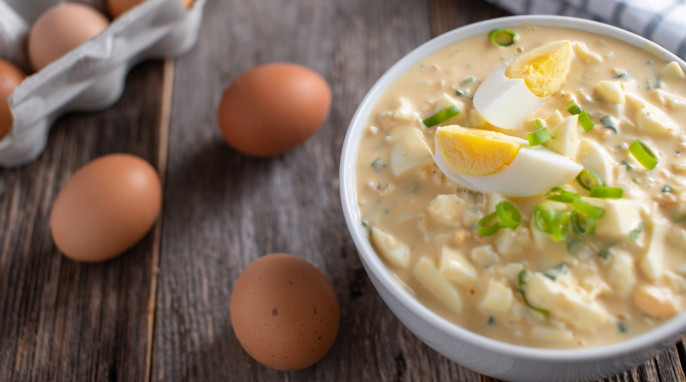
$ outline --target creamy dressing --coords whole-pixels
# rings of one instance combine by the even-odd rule
[[[363,223],[378,253],[400,281],[423,304],[454,323],[479,334],[507,342],[538,347],[567,348],[595,346],[622,340],[654,328],[686,305],[686,232],[686,144],[683,131],[686,115],[686,85],[682,70],[647,52],[610,38],[574,30],[532,26],[513,29],[520,39],[511,47],[496,47],[484,35],[461,41],[423,59],[398,78],[388,89],[374,109],[360,143],[357,162],[357,195]],[[532,218],[535,206],[546,197],[506,198],[499,194],[470,191],[451,181],[433,164],[435,127],[427,128],[421,121],[454,101],[461,112],[444,123],[468,127],[494,129],[524,139],[533,129],[527,122],[508,132],[484,124],[470,101],[477,87],[491,72],[523,52],[555,40],[571,40],[575,47],[570,72],[561,90],[547,98],[544,105],[528,119],[543,118],[551,129],[569,115],[564,106],[573,99],[590,115],[596,127],[578,135],[597,143],[602,151],[589,153],[595,146],[585,142],[576,151],[576,161],[602,175],[608,186],[624,188],[623,204],[604,204],[606,200],[597,201],[607,216],[599,220],[596,232],[585,238],[571,233],[560,243],[536,228]],[[481,237],[475,229],[480,219],[494,211],[496,203],[506,199],[514,204],[522,214],[522,223],[516,230],[502,229],[493,236]],[[660,160],[655,170],[645,170],[629,153],[628,146],[639,138],[655,152]],[[658,110],[663,124],[652,130],[638,110]],[[597,86],[602,80],[621,89],[621,102],[614,104],[607,92]],[[574,180],[566,189],[586,195]],[[616,224],[634,224],[619,228],[608,222],[616,214]],[[678,128],[669,134],[670,123]],[[555,208],[567,207],[548,201]]]

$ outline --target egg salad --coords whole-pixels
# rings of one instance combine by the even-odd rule
[[[357,154],[356,190],[359,209],[372,246],[401,284],[423,304],[446,319],[483,336],[520,345],[551,348],[572,348],[598,346],[620,341],[652,329],[686,308],[686,89],[686,75],[680,63],[666,61],[646,51],[605,36],[561,28],[527,26],[474,37],[456,43],[426,57],[396,79],[379,100],[370,117]]]

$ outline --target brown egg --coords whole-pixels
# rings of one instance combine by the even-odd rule
[[[132,8],[147,0],[106,0],[107,5],[110,15],[114,18],[118,17]],[[193,0],[180,0],[189,9],[193,1]]]
[[[247,155],[258,157],[274,156],[286,152],[303,142],[315,132],[324,121],[329,111],[331,103],[331,91],[326,81],[317,73],[305,67],[287,63],[274,63],[256,67],[238,76],[224,93],[218,108],[218,116],[219,126],[226,141],[235,149]]]
[[[161,207],[162,189],[160,180],[154,168],[141,158],[127,154],[112,154],[95,159],[76,172],[59,193],[54,203],[50,217],[50,226],[53,239],[57,247],[68,257],[78,261],[95,262],[106,260],[119,255],[140,241],[153,226]]]
[[[109,24],[108,18],[93,8],[79,3],[60,3],[45,11],[35,22],[29,34],[28,41],[28,56],[34,70],[38,71],[88,40],[102,32]]]
[[[331,285],[323,274],[314,266],[302,258],[287,254],[270,254],[259,258],[246,267],[237,280],[231,296],[230,311],[232,326],[239,341],[248,354],[261,363],[269,367],[282,370],[298,370],[314,364],[326,354],[332,345],[337,334],[340,320],[340,312],[337,297]]]
[[[15,88],[25,79],[26,75],[23,71],[11,63],[0,59],[0,139],[2,139],[10,130],[13,124],[13,119],[7,99],[13,93]]]

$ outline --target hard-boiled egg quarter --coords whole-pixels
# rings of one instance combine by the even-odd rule
[[[434,161],[443,173],[458,184],[473,190],[485,192],[497,192],[509,196],[522,197],[544,194],[552,188],[568,183],[582,170],[582,166],[570,159],[542,147],[526,147],[526,142],[520,139],[496,132],[451,125],[439,127],[436,132]]]
[[[473,101],[474,107],[486,122],[502,129],[515,129],[530,115],[540,108],[545,103],[545,98],[559,91],[566,78],[569,71],[572,54],[572,43],[566,40],[552,42],[538,47],[520,55],[513,62],[506,66],[502,66],[493,71],[481,84],[475,92]]]

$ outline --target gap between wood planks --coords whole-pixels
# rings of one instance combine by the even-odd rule
[[[158,128],[159,132],[157,167],[162,186],[163,194],[166,187],[166,171],[168,155],[168,146],[172,97],[174,77],[174,59],[169,58],[165,60],[163,68],[163,82],[161,94],[160,119]],[[154,325],[155,319],[157,290],[161,241],[162,217],[164,213],[164,198],[163,198],[161,210],[154,227],[152,254],[152,268],[150,286],[150,297],[148,305],[146,358],[145,369],[145,380],[149,382],[152,378],[152,364],[154,336]]]

